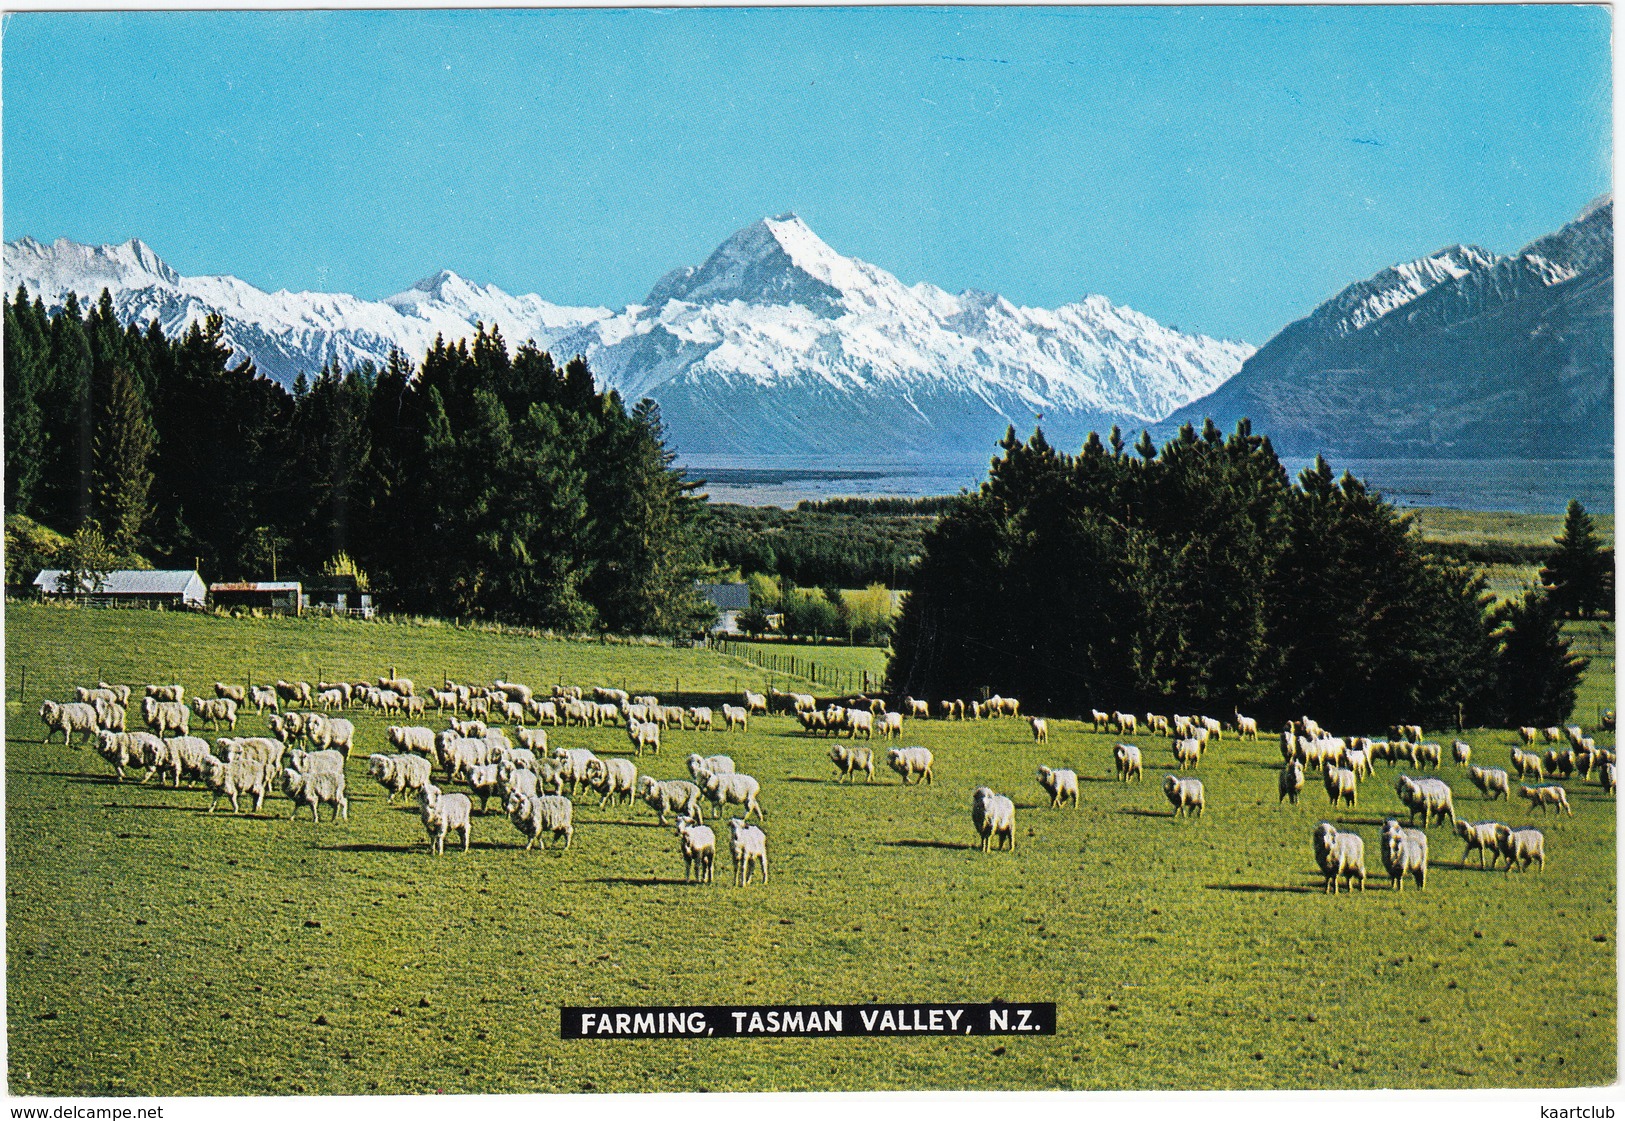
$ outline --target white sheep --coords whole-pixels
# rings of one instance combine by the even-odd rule
[[[527,838],[524,851],[530,851],[538,839],[550,833],[554,840],[563,839],[562,849],[569,849],[573,839],[573,805],[567,798],[549,795],[530,795],[516,790],[507,798],[506,807],[511,823]]]
[[[1486,800],[1494,800],[1497,794],[1504,798],[1510,798],[1510,786],[1508,774],[1500,768],[1483,768],[1473,765],[1468,768],[1469,779],[1481,792]]]
[[[1033,716],[1029,716],[1029,722],[1034,743],[1048,743],[1048,728],[1046,719]]]
[[[428,759],[416,754],[400,754],[396,755],[374,754],[369,757],[369,775],[389,792],[387,802],[393,802],[398,795],[407,791],[418,792],[431,783],[431,765]]]
[[[676,827],[679,843],[679,850],[684,860],[685,872],[685,882],[692,877],[697,882],[714,883],[715,835],[711,828],[685,818],[679,818]]]
[[[973,824],[980,839],[980,849],[985,853],[991,851],[993,839],[997,837],[999,849],[1007,846],[1013,851],[1015,844],[1015,809],[1013,801],[1007,797],[997,794],[988,787],[982,786],[973,790],[971,811]]]
[[[746,690],[743,694],[744,707],[749,714],[767,714],[767,700],[765,695]]]
[[[1137,717],[1134,713],[1114,712],[1112,718],[1117,734],[1135,734],[1137,729]]]
[[[1329,822],[1322,821],[1315,827],[1312,836],[1316,862],[1324,877],[1326,893],[1337,893],[1337,881],[1341,876],[1352,893],[1354,876],[1358,876],[1362,893],[1365,885],[1366,873],[1363,856],[1363,841],[1358,834],[1340,832]]]
[[[735,886],[748,886],[753,867],[759,869],[763,884],[768,883],[768,873],[765,831],[758,826],[740,818],[734,818],[729,820],[731,854],[733,858]]]
[[[310,752],[294,749],[288,753],[289,765],[295,770],[305,773],[313,773],[322,772],[343,774],[346,757],[338,751],[326,750]]]
[[[1202,751],[1202,742],[1194,738],[1186,738],[1173,741],[1171,745],[1173,756],[1181,771],[1198,765]]]
[[[1193,778],[1182,778],[1171,774],[1165,776],[1164,787],[1165,796],[1174,808],[1174,816],[1178,817],[1191,812],[1199,818],[1205,809],[1205,791],[1201,780]]]
[[[1525,746],[1530,746],[1534,745],[1539,737],[1539,729],[1527,726],[1521,726],[1517,730],[1521,743]]]
[[[742,731],[748,731],[748,712],[745,708],[723,704],[720,709],[726,724],[726,729],[731,731],[737,727]]]
[[[753,811],[759,820],[765,822],[765,815],[760,806],[758,799],[760,784],[754,777],[744,774],[722,774],[712,773],[701,786],[707,800],[718,810],[729,804],[744,805],[747,819]]]
[[[1616,787],[1616,777],[1615,764],[1611,762],[1604,762],[1599,770],[1599,784],[1605,793],[1614,794]]]
[[[1351,806],[1357,805],[1357,780],[1353,771],[1345,768],[1337,768],[1328,763],[1324,768],[1324,783],[1331,805],[1335,807],[1340,800]]]
[[[621,800],[630,805],[634,797],[638,778],[636,767],[630,760],[619,758],[606,759],[595,758],[587,765],[587,785],[600,795],[600,809]]]
[[[860,731],[865,739],[873,739],[873,714],[867,710],[853,709],[847,709],[846,729],[849,738],[856,739]]]
[[[1112,719],[1111,714],[1098,710],[1091,709],[1091,717],[1093,724],[1093,731],[1097,733],[1102,733],[1108,731]]]
[[[687,709],[689,722],[693,724],[696,730],[703,728],[709,730],[714,729],[714,714],[709,707],[699,706]]]
[[[904,697],[904,708],[910,718],[929,719],[929,702],[909,697]]]
[[[1568,801],[1565,788],[1557,785],[1544,785],[1533,788],[1523,784],[1520,788],[1520,796],[1531,802],[1531,808],[1539,806],[1544,815],[1548,806],[1567,811],[1569,816],[1573,817],[1573,811]]]
[[[655,721],[640,722],[629,719],[626,726],[628,738],[634,747],[636,754],[641,756],[647,747],[652,754],[659,754],[661,725]]]
[[[223,753],[221,757],[228,761],[243,758],[255,759],[266,765],[273,772],[280,769],[286,748],[281,742],[265,737],[225,737],[217,740],[216,745]]]
[[[1127,782],[1131,780],[1143,781],[1142,754],[1138,746],[1119,742],[1114,748],[1117,777],[1122,781]]]
[[[874,773],[873,750],[867,746],[845,745],[836,743],[831,746],[829,757],[837,771],[836,780],[838,784],[844,776],[850,782],[855,782],[855,773],[862,772],[866,774],[866,783],[873,783]]]
[[[1485,859],[1487,853],[1489,857],[1488,869],[1493,870],[1496,858],[1499,854],[1498,841],[1498,830],[1505,827],[1496,822],[1469,823],[1464,820],[1457,820],[1456,830],[1465,842],[1466,846],[1462,859],[1463,866],[1468,857],[1476,849],[1480,854],[1481,871],[1486,867]]]
[[[660,825],[666,824],[666,814],[670,812],[680,815],[693,815],[703,820],[701,809],[701,791],[698,786],[685,780],[657,780],[653,776],[643,775],[638,796],[659,814]]]
[[[287,682],[279,679],[274,686],[279,698],[291,704],[308,704],[311,696],[311,685],[307,682]]]
[[[1050,795],[1052,809],[1063,805],[1069,798],[1075,810],[1079,803],[1079,780],[1075,771],[1067,769],[1053,769],[1045,765],[1040,765],[1037,769],[1037,778],[1041,787]]]
[[[330,749],[342,752],[346,757],[353,748],[355,733],[354,723],[343,717],[319,717],[313,727],[309,721],[306,727],[306,737],[312,745],[320,749]]]
[[[881,738],[900,741],[903,725],[903,714],[899,712],[888,711],[879,716],[878,732]]]
[[[126,731],[127,709],[116,701],[98,697],[91,703],[95,709],[98,729],[120,732]]]
[[[1388,818],[1383,825],[1380,838],[1383,863],[1387,871],[1393,888],[1402,891],[1404,879],[1408,875],[1415,879],[1419,890],[1425,889],[1428,854],[1427,838],[1424,831],[1402,828],[1394,818]]]
[[[1258,725],[1256,718],[1241,715],[1239,711],[1234,713],[1238,739],[1257,741],[1259,737]]]
[[[96,752],[114,767],[118,781],[123,782],[126,767],[143,764],[145,760],[157,757],[162,751],[162,740],[148,732],[124,733],[102,730],[95,734]]]
[[[72,737],[75,732],[84,732],[88,742],[94,742],[100,729],[95,707],[91,704],[82,702],[59,703],[51,700],[44,700],[38,713],[47,730],[41,742],[46,744],[54,732],[60,729],[63,733],[65,745],[72,746]]]
[[[1507,861],[1505,872],[1510,873],[1515,863],[1520,865],[1520,871],[1528,872],[1529,863],[1538,861],[1540,869],[1544,871],[1545,856],[1544,851],[1544,836],[1539,830],[1531,828],[1514,830],[1504,825],[1497,825],[1497,843],[1499,852]]]
[[[910,777],[930,785],[934,782],[933,768],[934,760],[932,753],[922,746],[912,746],[904,748],[896,747],[888,749],[886,757],[888,766],[901,776],[903,785],[909,785]]]
[[[386,739],[389,745],[404,753],[409,753],[432,758],[436,756],[435,741],[435,732],[428,727],[390,725],[386,730]]]
[[[436,855],[443,855],[446,837],[450,831],[460,832],[463,852],[468,850],[471,832],[472,802],[467,796],[459,793],[446,794],[430,783],[419,792],[420,815],[426,830],[431,852]]]
[[[281,784],[284,794],[295,803],[293,817],[301,805],[308,806],[312,813],[313,823],[319,823],[318,808],[319,804],[327,804],[333,807],[333,818],[335,822],[342,815],[347,821],[347,801],[344,790],[345,780],[343,772],[334,773],[326,771],[304,772],[288,767],[282,772]]]
[[[1415,779],[1409,776],[1401,775],[1396,783],[1396,793],[1409,812],[1413,825],[1417,814],[1421,814],[1424,829],[1432,822],[1448,818],[1453,828],[1456,818],[1453,808],[1452,792],[1446,783],[1436,778]]]
[[[1287,800],[1296,805],[1304,785],[1304,769],[1302,764],[1295,759],[1281,767],[1278,779],[1278,801]]]
[[[178,788],[182,780],[202,780],[204,772],[204,761],[211,757],[210,746],[207,741],[199,737],[183,736],[159,740],[162,749],[147,751],[149,770],[142,780],[143,784],[156,773],[169,772],[174,787]],[[147,733],[136,733],[138,737]]]
[[[142,709],[143,719],[149,730],[161,736],[171,734],[188,735],[190,711],[182,702],[158,700],[152,697],[143,698]]]
[[[1373,765],[1369,747],[1365,746],[1357,747],[1351,745],[1345,753],[1344,762],[1346,767],[1355,775],[1356,779],[1368,777],[1373,773]]]
[[[239,758],[226,761],[210,756],[204,762],[202,770],[203,781],[213,795],[208,812],[212,814],[222,796],[229,799],[234,813],[240,813],[239,797],[246,794],[253,796],[253,810],[259,811],[266,795],[272,772],[265,763],[253,758]]]
[[[577,787],[585,784],[587,779],[587,769],[590,761],[597,758],[590,749],[555,747],[553,754],[553,760],[561,766],[563,781],[567,783],[573,794]]]
[[[735,764],[731,757],[726,755],[716,755],[705,758],[694,752],[687,757],[686,764],[695,782],[702,785],[712,774],[736,772]]]
[[[480,814],[486,813],[489,798],[493,796],[502,797],[503,785],[498,764],[491,763],[471,766],[467,769],[464,780],[468,785],[471,797],[476,795],[480,800]]]
[[[1459,738],[1452,741],[1452,758],[1459,766],[1467,766],[1470,762],[1472,751],[1471,745]]]
[[[161,701],[180,703],[184,701],[184,687],[178,684],[168,685],[148,685],[145,689],[145,696]]]

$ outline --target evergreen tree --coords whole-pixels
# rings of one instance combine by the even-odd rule
[[[1553,608],[1563,617],[1584,619],[1612,608],[1613,559],[1612,550],[1604,550],[1596,533],[1593,520],[1578,500],[1571,500],[1568,505],[1563,529],[1554,542],[1557,548],[1548,558],[1540,573],[1540,582],[1547,589]]]
[[[42,304],[30,304],[25,289],[19,285],[14,303],[5,303],[3,328],[5,480],[5,511],[11,515],[27,515],[37,512],[38,491],[45,469],[45,420],[40,398],[48,391],[49,329]]]
[[[134,554],[141,548],[141,532],[151,511],[149,498],[155,476],[151,466],[157,438],[137,379],[126,364],[118,363],[111,366],[106,395],[102,403],[94,449],[95,497],[100,522],[107,527],[108,546],[120,554]]]
[[[1561,634],[1560,614],[1552,597],[1539,588],[1529,588],[1521,599],[1504,602],[1490,614],[1496,642],[1496,694],[1499,704],[1497,715],[1503,725],[1547,727],[1564,724],[1571,716],[1578,694],[1578,687],[1590,660],[1572,653],[1570,642]]]

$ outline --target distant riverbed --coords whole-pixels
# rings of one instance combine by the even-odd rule
[[[1331,461],[1334,472],[1350,471],[1399,506],[1438,506],[1480,511],[1499,510],[1527,513],[1561,513],[1570,498],[1577,498],[1594,514],[1614,513],[1613,459],[1579,460],[1361,460]],[[927,497],[974,489],[986,478],[988,464],[959,461],[891,463],[881,461],[840,463],[773,457],[730,459],[699,457],[680,460],[690,476],[707,480],[704,490],[713,501],[758,506],[792,507],[801,501],[845,497]],[[1285,466],[1294,477],[1311,462],[1303,459],[1285,459]]]

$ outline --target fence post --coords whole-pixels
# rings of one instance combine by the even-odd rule
[[[19,690],[19,702],[26,696],[26,678],[27,668],[25,664],[21,668],[21,678]]]

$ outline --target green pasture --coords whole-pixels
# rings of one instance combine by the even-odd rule
[[[1330,810],[1316,784],[1297,806],[1276,803],[1276,743],[1220,743],[1200,764],[1209,810],[1200,820],[1173,820],[1159,787],[1169,752],[1147,736],[1144,784],[1114,781],[1110,736],[1052,720],[1049,745],[1033,745],[1025,721],[908,723],[903,740],[936,753],[936,783],[904,789],[882,763],[873,785],[835,786],[825,744],[782,717],[753,720],[749,733],[669,732],[661,754],[637,762],[658,777],[682,776],[687,752],[727,753],[762,782],[772,882],[734,889],[723,856],[715,885],[685,885],[673,835],[643,805],[602,809],[581,798],[573,848],[526,853],[498,810],[476,818],[472,851],[429,856],[414,808],[389,805],[364,775],[364,753],[383,747],[383,719],[357,711],[349,822],[312,824],[275,797],[257,814],[206,816],[203,791],[117,783],[93,751],[39,744],[38,701],[92,681],[180,681],[195,691],[218,679],[404,674],[413,678],[626,684],[640,691],[729,691],[760,672],[704,650],[548,642],[477,631],[363,622],[260,621],[11,605],[6,622],[8,1080],[12,1094],[383,1094],[773,1090],[1489,1087],[1598,1085],[1616,1078],[1615,804],[1594,785],[1568,782],[1575,816],[1543,819],[1522,803],[1485,805],[1453,764],[1443,767],[1463,817],[1538,824],[1548,835],[1545,873],[1480,872],[1445,828],[1433,828],[1428,889],[1390,892],[1377,859],[1376,828],[1398,808],[1393,769],[1380,765],[1353,808]],[[561,1042],[559,1005],[994,1000],[1055,1000],[1060,1032],[1052,1037]],[[1311,855],[1310,829],[1324,817],[1364,836],[1372,877],[1363,894],[1324,895]],[[983,855],[972,843],[970,792],[985,783],[1018,802],[1016,851]],[[1033,778],[1038,763],[1079,770],[1082,807],[1051,810]],[[623,752],[621,731],[559,729],[552,742]],[[1505,766],[1510,733],[1469,731],[1476,758]]]
[[[1429,541],[1454,544],[1481,544],[1496,543],[1549,546],[1563,529],[1564,513],[1538,514],[1503,511],[1473,511],[1444,507],[1420,507],[1405,511],[1414,516],[1421,535]],[[1605,546],[1612,546],[1614,538],[1614,515],[1591,513],[1598,537]]]

